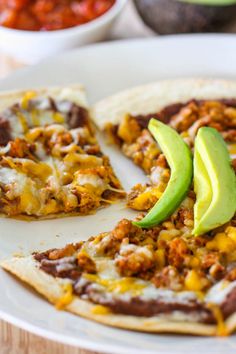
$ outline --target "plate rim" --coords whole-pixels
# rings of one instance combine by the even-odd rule
[[[32,65],[28,65],[18,68],[12,73],[0,79],[0,92],[6,90],[7,92],[15,89],[6,89],[4,87],[5,83],[7,85],[8,81],[18,77],[18,75],[25,74],[32,71],[32,70],[36,70],[40,67],[46,64],[46,65],[62,59],[66,59],[68,57],[73,56],[80,52],[97,50],[105,48],[111,48],[114,46],[120,46],[132,44],[139,44],[155,42],[167,42],[173,40],[181,41],[191,38],[195,40],[200,39],[208,40],[217,38],[229,40],[236,39],[236,33],[219,33],[214,32],[210,33],[197,33],[177,34],[163,35],[151,37],[120,39],[112,40],[85,45],[84,46],[69,50],[64,53],[48,57],[43,59],[39,62]],[[41,85],[35,85],[28,87],[35,88],[40,88]]]

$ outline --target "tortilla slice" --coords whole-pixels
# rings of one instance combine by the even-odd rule
[[[234,226],[227,226],[221,234],[216,232],[210,241],[207,235],[192,239],[184,235],[185,225],[178,225],[175,230],[171,229],[166,230],[166,223],[147,231],[134,226],[130,220],[122,219],[112,231],[102,233],[85,241],[74,244],[69,244],[60,249],[53,249],[26,257],[14,257],[0,262],[0,266],[31,286],[58,308],[66,310],[81,316],[110,326],[147,332],[184,333],[198,335],[224,335],[232,333],[236,328],[236,318],[235,305],[236,287],[235,268],[229,268],[235,264],[231,262],[232,247],[236,248],[236,244],[232,244],[228,235],[232,236],[235,230]],[[219,244],[224,250],[224,256],[218,251],[212,252],[212,245]],[[223,262],[228,259],[225,272],[221,272]],[[204,268],[207,260],[213,267]],[[163,264],[163,255],[166,260]],[[229,250],[225,247],[227,243]]]
[[[125,115],[128,113],[132,115],[147,114],[158,112],[168,105],[181,102],[186,102],[191,99],[212,99],[231,98],[236,97],[236,82],[228,80],[200,79],[196,79],[181,79],[161,81],[129,89],[122,92],[106,98],[95,104],[92,110],[92,117],[97,126],[102,130],[104,129],[107,123],[115,124],[119,124]]]
[[[98,315],[93,313],[94,304],[81,299],[77,296],[74,296],[72,302],[65,306],[65,310],[88,319],[96,321],[103,324],[124,329],[136,330],[137,331],[159,333],[174,333],[200,335],[209,336],[217,334],[217,325],[209,325],[191,322],[171,320],[171,316],[166,320],[155,317],[139,317],[113,314]],[[38,293],[42,295],[50,302],[55,305],[57,304],[64,295],[63,286],[67,281],[53,277],[40,270],[32,256],[22,258],[18,258],[16,257],[5,261],[1,261],[0,265],[6,270],[14,275],[22,281],[33,287]],[[233,331],[236,327],[236,315],[228,320],[226,324],[229,331]]]
[[[0,95],[0,164],[1,214],[26,220],[43,219],[73,215],[85,215],[95,211],[99,207],[124,197],[121,186],[113,171],[107,156],[103,155],[96,139],[87,104],[86,94],[82,85],[72,85],[70,86],[46,88],[2,93]]]
[[[209,126],[219,130],[226,142],[233,161],[232,165],[236,167],[236,139],[236,130],[234,118],[236,111],[236,82],[224,80],[185,79],[161,81],[133,88],[104,99],[96,104],[92,110],[92,117],[97,126],[106,133],[110,141],[118,146],[124,155],[130,159],[150,176],[150,182],[148,186],[135,185],[128,197],[127,206],[135,210],[146,211],[151,209],[159,199],[167,185],[170,173],[166,162],[157,143],[148,130],[148,123],[151,118],[155,118],[169,125],[176,130],[190,147],[192,150],[197,130],[202,126]]]

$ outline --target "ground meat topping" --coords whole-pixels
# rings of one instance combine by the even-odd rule
[[[10,126],[8,121],[3,118],[0,118],[0,146],[5,146],[11,139]]]
[[[168,106],[163,109],[158,113],[144,115],[140,115],[134,116],[138,123],[141,128],[147,128],[150,119],[155,118],[167,124],[175,126],[180,132],[185,130],[190,127],[193,123],[201,117],[204,117],[205,113],[209,114],[211,119],[214,120],[214,114],[221,112],[221,116],[223,111],[229,121],[235,117],[236,99],[221,99],[219,100],[192,100],[186,103],[180,103],[172,104]],[[234,121],[229,124],[230,127],[233,122],[233,126],[235,123]],[[219,120],[223,119],[221,117],[220,116]]]
[[[80,278],[82,273],[96,273],[96,266],[93,260],[81,249],[82,243],[78,243],[76,244],[67,244],[64,248],[60,249],[55,249],[42,253],[35,253],[34,257],[40,264],[40,268],[47,273],[55,277],[68,278],[74,281]]]
[[[156,314],[166,314],[178,310],[185,313],[198,314],[200,322],[215,323],[214,313],[209,309],[204,301],[204,297],[219,281],[232,282],[236,280],[236,221],[234,217],[229,223],[205,235],[197,237],[191,237],[193,225],[193,207],[195,200],[195,194],[191,191],[175,213],[167,220],[160,225],[149,230],[138,228],[129,220],[121,220],[112,231],[104,233],[90,240],[88,247],[92,249],[93,259],[82,252],[76,251],[72,259],[67,260],[67,271],[70,272],[76,261],[76,270],[81,273],[76,277],[68,276],[73,282],[74,293],[96,304],[107,306],[113,313],[122,313],[139,316],[152,316]],[[147,195],[150,188],[162,186],[160,190],[156,190],[156,199],[154,203],[164,190],[169,178],[168,167],[167,163],[147,129],[145,123],[149,118],[127,116],[120,126],[112,127],[116,139],[125,153],[147,172],[152,174],[151,183],[147,186],[133,189],[133,196],[129,203],[136,202],[136,206],[147,205],[142,201],[150,199]],[[193,101],[187,104],[170,107],[162,114],[162,121],[166,120],[179,131],[191,147],[198,128],[203,125],[213,126],[220,131],[227,141],[234,142],[236,101]],[[174,296],[186,292],[195,294],[195,298],[184,301],[170,301],[157,298],[153,299],[141,297],[143,284],[156,290],[170,291]],[[114,266],[113,272],[117,278],[111,279],[101,278],[98,269],[94,267],[96,262],[104,258]],[[219,306],[225,319],[236,310],[231,303],[235,296],[236,290],[233,289]],[[142,282],[138,294],[132,294],[133,282]],[[57,276],[62,277],[65,267],[57,264]],[[132,133],[126,128],[132,125]],[[82,273],[87,271],[87,277]],[[127,292],[130,296],[127,301]],[[141,188],[143,193],[138,193]],[[86,270],[81,272],[82,267]],[[44,271],[49,272],[45,267]]]
[[[71,104],[71,107],[68,113],[67,119],[70,129],[86,126],[89,124],[89,116],[88,111],[86,108],[73,104]]]
[[[119,273],[123,276],[129,277],[132,276],[138,276],[143,273],[144,275],[148,271],[154,267],[154,254],[148,246],[137,246],[133,244],[127,244],[123,243],[121,246],[118,257],[116,257],[116,265],[119,269]]]
[[[127,114],[119,124],[115,126],[108,124],[106,130],[109,135],[113,137],[113,141],[119,144],[124,154],[131,159],[148,174],[150,175],[150,183],[143,185],[138,184],[134,186],[128,196],[127,205],[131,208],[142,211],[148,210],[158,201],[166,187],[170,173],[168,165],[162,163],[161,158],[162,154],[158,146],[148,130],[148,123],[151,118],[155,118],[167,124],[176,129],[190,147],[194,148],[194,140],[199,128],[203,126],[207,126],[215,128],[221,133],[227,144],[232,158],[232,166],[236,170],[235,158],[236,144],[236,99],[220,99],[218,100],[191,100],[186,103],[180,103],[172,104],[166,107],[158,113],[136,116]]]
[[[148,230],[137,227],[129,220],[125,219],[119,222],[111,232],[103,233],[84,242],[74,245],[68,245],[64,248],[35,254],[34,256],[41,269],[53,276],[70,279],[73,285],[74,293],[94,303],[107,306],[115,313],[122,313],[140,316],[152,316],[159,313],[166,314],[178,309],[186,313],[198,313],[200,322],[215,323],[215,317],[204,301],[204,297],[212,287],[220,281],[231,282],[236,281],[236,220],[234,219],[226,225],[211,232],[211,235],[205,235],[197,237],[190,237],[191,226],[186,226],[188,217],[192,217],[191,209],[194,203],[189,201],[185,201],[181,208],[182,221],[178,222],[172,217],[158,226]],[[159,296],[155,298],[144,298],[145,287],[160,291],[172,291],[177,300],[169,300]],[[225,319],[235,310],[234,305],[226,301],[236,295],[230,292],[220,306]],[[115,278],[102,278],[100,274],[99,261],[104,262],[106,258],[108,270],[113,267],[112,274],[116,274]],[[182,300],[178,296],[186,291],[190,294],[195,294],[195,297]],[[131,300],[121,297],[128,292]]]
[[[73,129],[81,127],[88,127],[90,131],[94,131],[89,120],[89,114],[87,109],[72,102],[65,100],[57,100],[51,97],[37,97],[35,92],[28,91],[22,99],[22,102],[13,105],[2,112],[2,117],[0,121],[0,131],[4,132],[4,142],[0,145],[5,145],[10,139],[10,134],[13,133],[16,125],[15,121],[19,122],[17,130],[17,136],[22,135],[29,129],[38,126],[46,125],[54,123],[62,124],[68,128]]]
[[[35,97],[35,92],[28,92],[21,102],[11,107],[4,113],[12,134],[11,140],[5,146],[0,149],[0,182],[1,196],[0,211],[9,216],[31,216],[38,217],[63,213],[88,214],[101,206],[125,196],[120,183],[115,175],[108,158],[102,154],[89,119],[87,110],[67,101],[57,101],[50,97],[42,98]],[[0,122],[0,136],[1,134],[1,120]]]

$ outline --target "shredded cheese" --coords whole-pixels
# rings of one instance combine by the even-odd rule
[[[96,283],[107,288],[107,291],[112,292],[119,294],[123,294],[127,292],[131,292],[132,295],[137,296],[138,296],[142,294],[142,290],[146,287],[146,284],[137,281],[136,279],[127,277],[119,279],[103,279],[98,276],[99,275],[89,274],[83,274],[86,279]]]
[[[55,305],[58,310],[62,310],[69,304],[73,301],[73,288],[71,283],[65,283],[62,288],[64,293],[62,297],[56,302],[56,305]]]
[[[27,133],[28,129],[28,123],[26,117],[20,112],[18,112],[17,115],[20,123],[22,127],[23,132],[24,134]]]
[[[34,91],[27,91],[23,97],[21,103],[21,107],[26,110],[27,108],[28,110],[28,106],[29,102],[31,99],[36,97],[36,92]]]

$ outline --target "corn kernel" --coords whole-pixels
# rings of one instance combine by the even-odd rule
[[[137,138],[139,134],[140,130],[140,128],[136,121],[137,120],[132,119],[129,115],[126,115],[121,122],[118,129],[118,133],[117,131],[118,136],[122,138],[126,143],[130,143],[134,142]]]
[[[173,230],[161,230],[159,234],[158,240],[162,240],[169,241],[173,239],[173,238],[178,236],[180,235],[180,231],[175,229],[171,229]]]
[[[203,284],[201,280],[201,278],[195,270],[190,270],[192,271],[189,271],[185,279],[185,286],[187,290],[194,291],[198,291],[202,290],[203,286]]]
[[[163,249],[158,249],[155,253],[157,264],[158,262],[158,266],[159,268],[163,268],[165,265],[165,250]]]
[[[200,264],[200,261],[197,257],[193,256],[192,256],[190,260],[190,263],[189,264],[191,268],[198,268]]]
[[[212,250],[218,250],[221,252],[227,253],[232,251],[235,249],[236,245],[234,241],[224,233],[218,233],[214,238],[214,239],[210,241],[206,244],[206,248]]]

